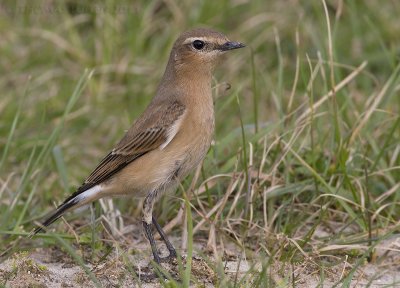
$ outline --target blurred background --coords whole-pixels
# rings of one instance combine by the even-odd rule
[[[165,67],[172,44],[182,31],[195,27],[209,27],[223,32],[232,40],[244,42],[248,48],[229,53],[216,70],[213,85],[216,115],[215,140],[202,169],[185,181],[181,190],[191,192],[194,225],[201,223],[196,232],[198,241],[210,237],[210,230],[218,236],[211,248],[230,241],[242,249],[290,258],[284,253],[300,253],[297,249],[284,249],[275,241],[266,241],[282,234],[288,237],[300,237],[303,250],[308,251],[335,243],[339,239],[347,243],[398,233],[400,140],[399,107],[400,1],[326,1],[326,11],[322,1],[288,0],[284,1],[246,0],[196,1],[155,0],[149,1],[18,1],[0,2],[0,231],[7,236],[0,244],[0,250],[16,251],[14,241],[32,228],[33,221],[40,219],[78,186],[152,99]],[[175,217],[183,202],[180,191],[175,195],[164,197],[158,205],[158,217],[164,225]],[[139,221],[141,204],[135,200],[114,200],[124,216],[132,222]],[[174,225],[171,234],[181,236],[181,225]],[[313,234],[318,228],[325,231],[324,237]],[[64,231],[60,222],[54,226],[58,232]],[[327,15],[330,22],[331,42],[328,34]],[[217,205],[220,212],[209,212]],[[218,202],[228,193],[226,201]]]

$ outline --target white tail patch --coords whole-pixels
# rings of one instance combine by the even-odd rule
[[[76,196],[76,197],[70,200],[71,201],[76,201],[77,203],[82,202],[88,199],[98,198],[96,197],[103,189],[104,188],[100,185],[97,185],[93,187]]]

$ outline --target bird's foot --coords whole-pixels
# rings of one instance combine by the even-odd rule
[[[175,250],[170,250],[169,253],[169,255],[164,257],[159,257],[159,259],[160,263],[170,263],[177,258],[177,254]]]

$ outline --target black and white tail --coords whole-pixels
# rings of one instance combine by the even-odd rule
[[[35,228],[33,232],[30,235],[30,237],[40,232],[44,231],[44,228],[50,225],[64,215],[64,213],[73,209],[80,207],[96,200],[100,198],[99,196],[102,189],[101,185],[97,185],[87,190],[82,192],[78,191],[79,192],[73,194],[68,198],[43,222],[40,227]]]

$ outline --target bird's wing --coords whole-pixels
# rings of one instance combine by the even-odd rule
[[[132,127],[112,151],[105,156],[81,186],[77,190],[74,194],[64,201],[64,203],[107,179],[133,161],[150,151],[161,148],[162,150],[171,141],[178,131],[185,111],[185,106],[177,101],[175,101],[168,105],[158,105],[151,114],[143,113],[149,117],[138,119]]]

